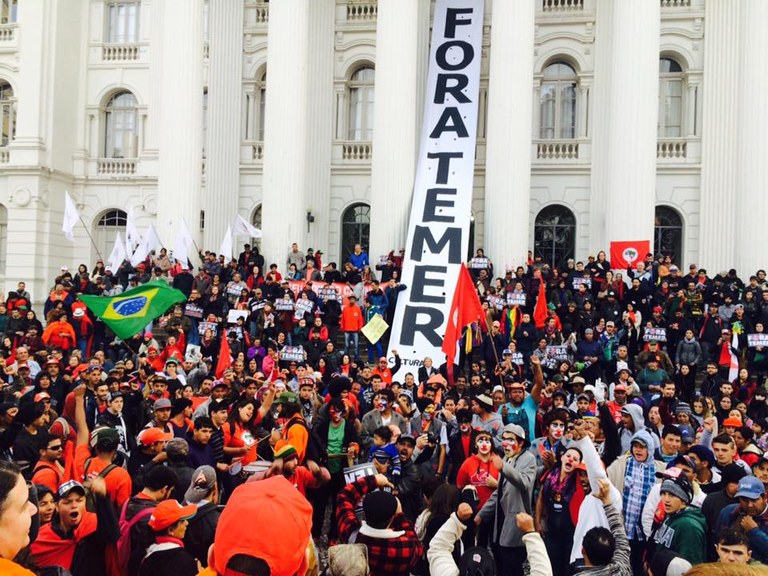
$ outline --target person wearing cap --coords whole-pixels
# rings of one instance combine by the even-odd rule
[[[491,457],[492,464],[500,473],[497,488],[477,514],[475,522],[478,526],[483,522],[491,527],[491,546],[494,556],[498,574],[523,575],[523,563],[526,558],[526,551],[523,535],[516,521],[516,517],[521,511],[529,515],[532,511],[531,504],[536,472],[536,462],[534,456],[527,449],[526,430],[518,424],[508,424],[503,428],[501,438],[504,457],[502,458],[495,454]]]
[[[423,553],[423,547],[410,520],[403,514],[399,501],[391,492],[376,490],[392,486],[386,476],[380,474],[359,479],[343,488],[339,495],[336,513],[341,541],[347,543],[356,532],[355,543],[364,544],[368,550],[368,564],[371,576],[407,576],[416,566]],[[365,520],[361,522],[355,513],[357,503],[362,500]]]
[[[295,486],[300,493],[306,497],[308,489],[316,489],[330,480],[331,476],[328,470],[313,461],[307,461],[306,467],[298,464],[298,454],[295,448],[289,443],[282,442],[277,445],[274,454],[275,460],[266,473],[265,479],[277,474],[281,474]]]
[[[299,464],[303,464],[306,458],[309,439],[309,428],[301,413],[301,404],[299,398],[295,393],[286,391],[280,394],[274,402],[278,409],[278,422],[282,422],[282,430],[273,430],[270,442],[275,447],[280,439],[294,447],[298,455]],[[312,457],[318,458],[317,454]]]
[[[752,549],[754,558],[762,563],[768,563],[768,501],[764,484],[756,477],[749,475],[740,479],[738,489],[735,495],[739,500],[739,504],[733,504],[726,507],[720,513],[715,532],[727,527],[733,527],[746,533]]]
[[[221,512],[218,507],[219,495],[216,472],[211,466],[200,466],[194,470],[190,483],[184,495],[184,502],[196,506],[197,512],[194,517],[190,519],[184,539],[185,549],[200,562],[202,566],[208,566],[208,551],[214,540],[216,530]]]
[[[641,518],[643,506],[652,487],[656,480],[656,472],[662,472],[665,468],[664,464],[653,459],[653,454],[656,447],[655,441],[651,433],[643,428],[633,434],[630,439],[628,453],[620,456],[608,467],[607,474],[609,479],[622,495],[622,508],[624,516],[624,525],[632,552],[632,562],[633,568],[638,574],[642,573],[642,556],[645,549],[645,536],[642,531]]]
[[[167,571],[171,566],[174,576],[196,576],[200,567],[198,561],[188,552],[184,548],[184,539],[189,521],[197,513],[197,507],[192,504],[183,506],[175,500],[165,500],[155,507],[150,517],[148,524],[155,536],[155,543],[149,546],[138,572],[139,576],[155,576]]]
[[[691,505],[693,498],[693,489],[686,476],[681,474],[675,478],[667,477],[662,483],[660,488],[661,498],[665,514],[664,521],[654,533],[650,540],[655,546],[654,550],[667,549],[678,554],[693,565],[705,562],[706,558],[706,534],[707,530],[706,521],[700,509]]]
[[[317,573],[318,561],[310,533],[312,509],[304,497],[281,474],[262,481],[245,483],[237,488],[220,516],[213,546],[209,555],[210,564],[199,576],[220,576],[240,574],[303,575]],[[249,526],[259,526],[259,530],[244,530],[243,518],[248,518]]]
[[[166,461],[167,457],[165,453],[165,444],[174,436],[170,433],[164,432],[161,428],[151,427],[142,430],[137,437],[137,448],[133,450],[128,461],[127,469],[134,481],[134,491],[143,486],[142,481],[142,477],[148,470],[157,465],[161,465]]]
[[[96,477],[91,479],[89,491],[93,497],[95,512],[86,510],[86,490],[82,484],[74,480],[70,480],[62,484],[57,490],[57,513],[51,522],[42,526],[38,535],[31,545],[31,557],[38,567],[43,568],[59,566],[77,575],[107,576],[109,572],[105,551],[116,543],[120,535],[115,511],[107,496],[106,482],[103,478]]]
[[[670,380],[669,374],[664,370],[659,367],[660,360],[658,355],[653,355],[648,358],[647,365],[638,372],[636,380],[646,405],[650,405],[653,394],[660,394],[663,383]]]
[[[693,498],[690,504],[701,509],[707,494],[702,491],[696,480],[696,463],[687,455],[682,454],[667,463],[665,472],[657,473],[657,478],[663,480],[669,477],[685,476],[693,488]],[[661,501],[660,484],[656,482],[651,489],[643,508],[642,519],[644,534],[651,534],[654,528],[658,526],[666,515]]]
[[[132,478],[125,469],[115,464],[120,441],[120,436],[117,429],[105,426],[97,427],[90,433],[86,424],[83,398],[86,389],[84,385],[80,385],[73,392],[75,399],[75,423],[77,431],[77,435],[73,466],[75,478],[79,481],[84,482],[95,477],[105,480],[107,495],[117,511],[129,498],[132,490]]]
[[[351,356],[354,350],[354,358],[359,358],[359,331],[364,327],[364,317],[363,312],[357,304],[357,300],[354,295],[350,295],[347,300],[347,304],[343,307],[340,320],[340,330],[344,332],[345,352]]]
[[[397,350],[393,349],[392,348],[391,353],[394,358],[394,365],[389,369],[387,358],[383,356],[379,357],[378,362],[371,372],[372,377],[377,375],[380,376],[383,383],[388,386],[392,383],[394,375],[400,370],[402,363],[401,359]]]

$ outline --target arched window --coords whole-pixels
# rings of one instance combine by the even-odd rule
[[[359,244],[367,251],[370,235],[370,208],[369,204],[359,203],[351,206],[345,210],[342,216],[341,241],[341,258],[342,262],[346,262],[347,258],[354,250],[354,245]]]
[[[541,256],[544,262],[554,267],[563,268],[569,258],[573,258],[575,253],[576,220],[572,211],[562,205],[551,205],[541,210],[535,219],[534,240],[534,251],[536,256]]]
[[[104,154],[106,158],[136,158],[138,154],[138,119],[137,100],[133,94],[127,91],[115,94],[109,101],[106,107],[105,116],[106,129]]]
[[[375,72],[372,67],[368,66],[358,69],[352,76],[349,83],[349,106],[348,139],[354,141],[372,141],[373,131],[374,89]]]
[[[267,72],[265,71],[260,83],[259,94],[258,123],[258,141],[263,142],[265,134],[265,128],[266,108]]]
[[[110,209],[103,213],[97,221],[93,231],[93,237],[94,243],[98,248],[102,256],[105,260],[105,265],[114,246],[117,233],[120,232],[122,240],[125,241],[125,233],[127,218],[127,213],[119,209]],[[95,262],[97,255],[94,255],[93,261]]]
[[[15,130],[16,104],[12,87],[6,82],[0,81],[0,146],[5,147],[14,139]]]
[[[658,138],[682,138],[683,94],[683,70],[678,62],[670,58],[659,58],[659,97]]]
[[[683,228],[683,222],[682,218],[678,212],[672,208],[665,206],[657,206],[655,210],[654,235],[654,252],[671,256],[672,262],[680,266],[682,262]]]
[[[139,41],[140,0],[111,0],[108,5],[108,19],[107,42],[120,44],[135,43]]]
[[[8,213],[6,207],[0,204],[0,274],[5,274],[6,268],[7,247],[8,227]]]
[[[540,139],[574,139],[576,127],[576,92],[577,76],[573,67],[563,62],[556,62],[547,66],[544,70],[540,93]]]
[[[9,24],[16,23],[17,19],[18,0],[1,0],[0,5],[0,24]]]
[[[251,219],[251,224],[258,229],[262,231],[262,205],[258,205],[253,212]],[[254,245],[260,249],[261,247],[261,238],[252,239],[252,245]]]

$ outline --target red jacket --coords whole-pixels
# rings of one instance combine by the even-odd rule
[[[362,329],[364,325],[364,319],[362,310],[355,304],[350,304],[343,308],[340,321],[341,330],[345,332],[356,332]]]

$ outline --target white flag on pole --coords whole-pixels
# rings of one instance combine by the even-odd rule
[[[72,242],[74,241],[74,227],[80,218],[76,207],[68,191],[65,191],[65,204],[62,228],[65,237]]]
[[[238,214],[235,221],[234,227],[232,231],[234,236],[247,236],[253,238],[258,238],[262,237],[262,232],[254,226],[246,221],[242,216]]]
[[[174,258],[181,264],[182,268],[187,269],[189,268],[189,255],[194,249],[194,242],[190,231],[184,219],[182,217],[180,224],[175,240],[173,252]]]
[[[220,254],[224,255],[227,260],[231,259],[233,254],[233,246],[232,227],[228,226],[224,237],[221,244],[219,251]]]
[[[131,205],[127,213],[126,224],[126,246],[130,254],[133,250],[142,239],[135,222],[134,209]]]
[[[131,259],[132,266],[136,266],[148,256],[151,250],[156,249],[161,246],[161,242],[153,224],[150,224],[145,233]]]
[[[114,246],[108,258],[108,269],[114,274],[116,274],[119,267],[128,256],[125,247],[125,243],[119,230],[116,235]]]

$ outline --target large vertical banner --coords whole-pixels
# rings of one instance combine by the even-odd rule
[[[415,180],[402,278],[402,282],[408,288],[399,295],[389,347],[398,351],[404,363],[399,378],[407,371],[416,371],[426,355],[432,357],[436,365],[442,364],[444,357],[441,348],[449,311],[461,263],[468,249],[477,125],[484,0],[438,0],[435,7],[422,138]]]

